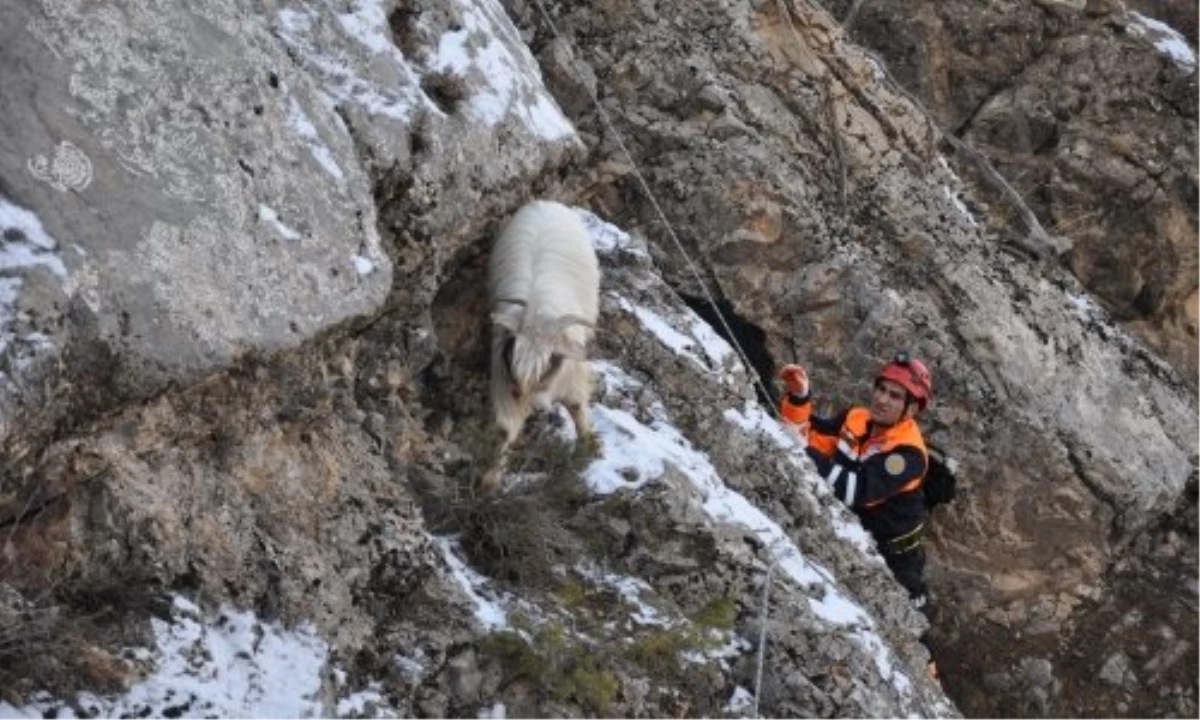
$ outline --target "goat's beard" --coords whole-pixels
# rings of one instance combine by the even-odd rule
[[[519,399],[530,395],[543,387],[561,364],[561,357],[547,349],[544,340],[534,337],[519,336],[514,338],[511,354],[507,359],[510,377],[514,386],[514,399]]]

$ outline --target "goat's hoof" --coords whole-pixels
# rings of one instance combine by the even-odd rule
[[[477,489],[484,493],[493,494],[499,491],[501,487],[501,470],[494,469],[487,472],[482,476],[477,484]]]

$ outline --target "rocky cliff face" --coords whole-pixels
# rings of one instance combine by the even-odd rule
[[[819,6],[782,2],[496,3],[197,3],[148,13],[136,5],[26,0],[1,10],[6,136],[0,143],[0,223],[6,243],[6,461],[0,488],[3,599],[0,668],[9,708],[45,711],[70,700],[74,713],[263,714],[277,622],[305,631],[287,714],[576,714],[955,715],[955,706],[924,675],[923,618],[910,608],[856,524],[809,474],[799,450],[762,404],[756,375],[787,359],[807,364],[826,405],[857,400],[879,361],[900,347],[930,359],[939,396],[925,426],[963,461],[961,499],[938,512],[932,539],[933,632],[949,692],[968,714],[1191,713],[1196,709],[1195,578],[1196,405],[1193,384],[1128,333],[1063,266],[1015,248],[965,171],[956,176],[927,117]],[[470,488],[490,459],[483,271],[489,238],[521,201],[538,195],[582,206],[605,269],[593,413],[604,444],[594,457],[581,454],[551,416],[531,425],[502,497],[475,497]],[[180,682],[213,672],[194,635],[222,640],[254,683],[225,706]],[[1194,166],[1164,155],[1159,179],[1196,176]],[[1161,64],[1150,43],[1127,42],[1130,58]]]
[[[901,84],[917,95],[942,127],[986,155],[1023,196],[1048,230],[1063,241],[1063,262],[1113,315],[1190,379],[1197,373],[1197,212],[1196,113],[1195,8],[1192,3],[1160,2],[1127,3],[1103,2],[855,2],[842,0],[828,4],[837,17],[850,19],[854,39],[878,51]],[[1028,231],[992,192],[983,196],[989,204],[988,221],[1019,237]],[[957,158],[963,174],[979,174],[967,158]]]
[[[392,275],[381,246],[370,182],[343,123],[260,23],[246,25],[244,12],[218,3],[194,13],[167,14],[122,4],[101,8],[74,2],[8,4],[3,10],[6,126],[2,157],[6,246],[21,277],[10,279],[10,309],[5,318],[4,434],[11,447],[34,441],[68,415],[104,413],[123,399],[148,396],[168,384],[221,368],[248,351],[294,347],[328,327],[371,312],[387,294]]]
[[[1196,17],[1192,3],[1155,2],[1129,3],[947,3],[831,2],[828,7],[852,26],[855,39],[878,51],[901,84],[918,96],[944,129],[968,141],[1010,179],[1053,233],[1071,243],[1062,260],[1115,318],[1164,357],[1192,384],[1196,373],[1196,242],[1195,53]],[[1096,602],[1089,621],[1064,623],[1059,646],[1113,646],[1113,614],[1126,618],[1115,626],[1143,636],[1172,635],[1172,627],[1194,628],[1195,602],[1177,595],[1145,613],[1115,609],[1108,600]],[[975,698],[958,697],[966,713],[982,713],[994,703],[995,689],[1022,686],[1031,704],[1007,704],[1001,714],[1043,712],[1062,689],[1058,681],[1028,680],[1028,658],[1013,658],[1005,670],[994,668],[977,677]],[[1086,691],[1065,702],[1125,714],[1142,681],[1134,675],[1109,672],[1100,683],[1079,679]],[[1130,544],[1147,552],[1132,562],[1125,552],[1113,567],[1156,566],[1165,558],[1192,562],[1191,536],[1148,530]],[[1007,214],[990,183],[977,183],[989,206],[988,222],[1013,237],[1028,230],[1010,210]],[[1107,652],[1101,658],[1082,653],[1074,671],[1099,677],[1104,666],[1125,657]],[[1189,685],[1190,667],[1165,685],[1161,712],[1175,712],[1175,688]],[[1135,579],[1112,572],[1111,589],[1152,584],[1160,569]],[[1037,610],[1050,628],[1065,611],[1060,603]],[[978,166],[959,154],[955,167],[978,179]],[[1193,514],[1194,488],[1173,513]],[[1014,632],[1009,618],[997,616],[1007,638]],[[1144,660],[1144,667],[1157,669],[1161,662]],[[1195,576],[1189,569],[1180,573],[1192,583]]]

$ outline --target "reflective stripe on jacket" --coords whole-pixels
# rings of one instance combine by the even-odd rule
[[[926,511],[920,488],[928,463],[928,454],[919,427],[911,417],[874,435],[868,408],[853,408],[832,418],[813,416],[809,399],[786,396],[781,403],[781,414],[807,436],[809,455],[838,498],[859,515],[865,528],[881,543],[912,532],[924,522]]]

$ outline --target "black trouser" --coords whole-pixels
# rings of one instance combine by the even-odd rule
[[[879,548],[887,565],[897,580],[909,592],[911,599],[926,598],[927,590],[924,578],[925,554],[923,547],[919,545],[902,553],[888,553],[885,547]]]

